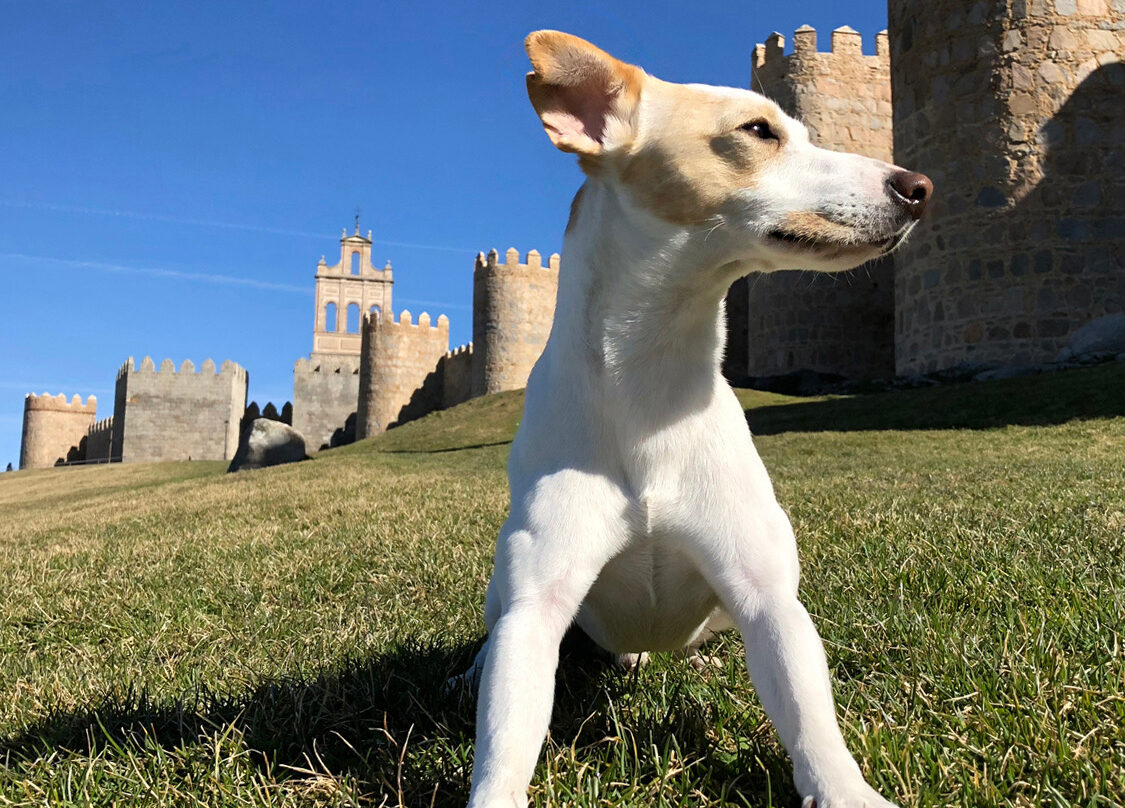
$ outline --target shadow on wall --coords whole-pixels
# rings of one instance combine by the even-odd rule
[[[344,426],[336,429],[331,436],[330,442],[319,447],[320,450],[330,449],[354,443],[356,439],[356,431],[357,413],[354,411],[349,414],[345,420]]]
[[[71,464],[84,463],[87,458],[87,444],[88,438],[84,435],[77,446],[71,446],[65,457],[57,458],[54,464],[57,467]]]
[[[1075,330],[1096,317],[1125,311],[1125,126],[1125,63],[1109,63],[1091,72],[1062,103],[1057,113],[1010,150],[1008,130],[989,129],[979,148],[943,176],[941,167],[928,167],[939,173],[933,233],[921,233],[917,251],[906,250],[898,280],[896,337],[899,373],[993,362],[1022,365],[1051,360]],[[1009,187],[999,180],[980,186],[981,177],[1008,178]],[[1021,198],[1019,187],[1035,181]]]
[[[391,804],[462,808],[468,797],[470,770],[462,751],[473,742],[476,698],[462,691],[445,692],[445,680],[469,667],[475,648],[467,643],[445,647],[408,643],[314,678],[297,677],[267,680],[247,691],[227,696],[200,691],[180,699],[156,703],[143,693],[114,694],[84,710],[56,713],[16,735],[0,738],[0,756],[13,770],[60,751],[109,758],[153,755],[153,745],[173,753],[225,732],[241,738],[252,760],[276,779],[303,779],[313,760],[318,770],[359,779],[364,790],[387,795]],[[575,747],[578,767],[587,756],[592,767],[602,767],[605,741],[620,734],[619,719],[641,750],[674,748],[692,759],[692,776],[705,790],[722,789],[708,797],[756,805],[766,793],[781,793],[782,805],[793,799],[788,762],[770,739],[749,731],[737,757],[716,746],[708,732],[711,710],[674,679],[665,685],[670,705],[659,720],[632,715],[628,694],[639,686],[636,677],[624,675],[591,656],[586,642],[572,633],[563,643],[550,731],[556,742]],[[207,775],[210,757],[196,760]]]
[[[891,430],[987,429],[1013,425],[1053,425],[1075,420],[1125,416],[1125,363],[1118,362],[1093,368],[1027,378],[966,383],[750,409],[746,414],[752,433],[757,436],[797,432]]]
[[[409,401],[400,410],[393,421],[386,427],[390,429],[420,418],[429,413],[443,409],[444,366],[440,361],[436,369],[428,373],[421,386],[413,392]]]

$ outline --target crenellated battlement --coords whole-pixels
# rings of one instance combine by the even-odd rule
[[[469,341],[469,343],[461,345],[447,352],[444,356],[445,359],[457,359],[466,356],[472,357],[473,353],[473,343]]]
[[[862,34],[849,26],[842,26],[831,31],[830,51],[817,51],[817,30],[805,24],[793,32],[793,53],[785,54],[785,37],[777,31],[771,34],[764,43],[757,44],[754,49],[753,66],[755,71],[784,71],[790,67],[791,63],[832,56],[838,64],[841,58],[863,60],[867,63],[889,62],[889,46],[888,31],[882,30],[875,37],[875,55],[865,55],[862,51]]]
[[[129,374],[184,375],[204,376],[209,375],[228,376],[234,379],[246,379],[247,371],[236,363],[228,359],[223,361],[217,369],[213,360],[209,358],[204,360],[197,372],[192,360],[184,360],[178,369],[171,359],[165,358],[158,369],[151,357],[145,356],[138,366],[133,357],[129,357],[118,371],[116,378],[119,380]]]
[[[501,269],[509,271],[521,270],[535,270],[544,269],[548,271],[558,272],[561,260],[559,254],[555,253],[550,255],[546,266],[543,265],[541,253],[533,248],[527,254],[526,261],[522,262],[518,250],[511,246],[505,253],[504,261],[501,263],[498,251],[494,248],[486,254],[482,252],[477,254],[474,265],[474,272],[483,271],[491,271]]]
[[[95,414],[97,407],[97,396],[91,395],[84,404],[81,397],[75,393],[69,401],[63,393],[53,396],[45,392],[41,394],[29,393],[25,398],[25,410],[38,411],[72,412],[86,414]]]
[[[102,432],[112,429],[113,419],[112,415],[97,421],[88,428],[88,433]]]
[[[436,333],[443,330],[447,335],[449,328],[449,318],[445,315],[439,315],[435,323],[427,311],[420,314],[416,323],[413,320],[413,316],[409,310],[404,309],[400,313],[397,323],[392,312],[384,312],[378,316],[364,315],[364,328],[376,327],[381,330],[394,329],[429,329]]]

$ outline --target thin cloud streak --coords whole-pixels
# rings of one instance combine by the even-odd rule
[[[74,213],[136,219],[202,227],[216,228],[247,232],[254,232],[327,241],[333,239],[332,235],[307,231],[202,219],[136,211],[77,206],[42,202],[26,202],[0,199],[0,205],[13,208],[40,210],[63,213]],[[386,246],[439,251],[475,255],[477,251],[466,248],[379,239],[374,239],[373,243]]]
[[[134,267],[116,264],[13,253],[0,253],[0,258],[48,263],[60,265],[76,269],[94,269],[112,273],[129,274],[223,285],[243,286],[266,290],[290,293],[307,294],[310,288],[299,286],[272,282],[243,277],[191,272],[152,267]]]
[[[94,269],[106,272],[141,275],[152,277],[225,285],[245,286],[265,290],[307,295],[312,289],[308,287],[278,283],[243,277],[190,272],[152,267],[134,267],[116,264],[13,253],[0,253],[0,259],[22,260],[56,264],[76,269]],[[438,307],[453,310],[471,310],[471,306],[447,302],[400,297],[398,302],[416,306],[420,305]]]

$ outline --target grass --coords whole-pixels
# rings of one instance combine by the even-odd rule
[[[523,398],[505,394],[462,405],[306,463],[229,476],[210,463],[87,467],[0,475],[0,805],[378,806],[463,805],[472,755],[474,700],[442,691],[443,680],[467,665],[481,638],[481,609],[493,543],[507,507],[503,466]],[[803,563],[802,595],[826,642],[844,735],[871,781],[906,806],[1113,806],[1125,795],[1125,410],[1125,368],[1116,365],[1046,377],[849,398],[806,400],[742,391],[758,446],[797,531]],[[536,805],[794,805],[787,762],[742,670],[740,640],[731,634],[715,644],[724,665],[700,676],[678,659],[662,657],[632,676],[605,669],[577,651],[564,656],[550,738],[531,789]]]

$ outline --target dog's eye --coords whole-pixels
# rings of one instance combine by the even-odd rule
[[[757,120],[741,125],[739,129],[754,135],[760,139],[765,140],[779,140],[777,135],[766,121],[762,120]]]

